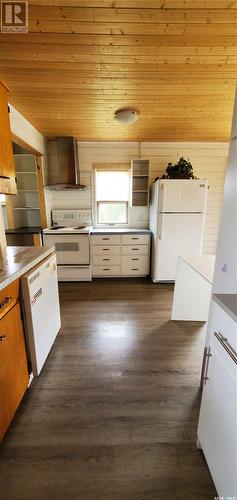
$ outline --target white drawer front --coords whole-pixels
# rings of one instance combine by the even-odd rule
[[[93,258],[93,265],[100,265],[105,267],[113,265],[120,265],[120,259],[121,261],[120,255],[114,255],[110,256],[104,255],[94,255]]]
[[[147,245],[149,244],[150,236],[149,234],[130,234],[126,235],[122,235],[122,244],[128,245],[139,244],[143,245]]]
[[[102,256],[111,255],[120,255],[120,246],[115,246],[117,245],[111,246],[104,245],[102,246],[98,245],[93,245],[93,256],[96,255],[104,255]]]
[[[92,241],[93,245],[120,245],[121,241],[121,236],[119,235],[101,234],[103,235],[92,235]]]
[[[58,281],[91,281],[92,279],[92,267],[90,266],[72,266],[68,265],[66,266],[57,266],[57,269]]]
[[[142,245],[135,244],[131,245],[124,245],[121,247],[121,251],[122,255],[131,255],[129,256],[136,255],[148,255],[149,253],[149,245]]]
[[[101,266],[93,265],[93,276],[116,276],[120,275],[120,266],[108,266],[110,265]]]
[[[127,256],[123,256],[122,259],[122,265],[121,267],[123,276],[124,275],[147,275],[149,272],[149,264],[148,257],[146,256],[139,256],[135,257]]]
[[[216,332],[221,334],[223,336],[228,339],[228,343],[229,343],[237,353],[237,329],[235,321],[214,301],[212,301],[213,306],[210,324],[209,332],[212,333]]]

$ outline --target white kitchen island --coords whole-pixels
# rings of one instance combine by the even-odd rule
[[[176,277],[171,318],[172,320],[197,321],[207,322],[208,316],[214,271],[215,259],[215,255],[202,255],[200,256],[179,256],[177,262]]]

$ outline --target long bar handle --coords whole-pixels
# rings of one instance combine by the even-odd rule
[[[205,367],[204,372],[203,380],[203,384],[206,385],[206,383],[209,379],[208,375],[208,371],[210,358],[212,355],[210,351],[210,347],[208,347],[206,353]]]
[[[202,365],[201,374],[200,387],[202,388],[204,384],[204,378],[206,366],[207,354],[207,349],[208,349],[206,345],[204,348],[204,349]]]
[[[230,356],[235,363],[236,365],[237,363],[237,354],[236,352],[229,343],[227,338],[226,338],[219,332],[213,332],[214,335],[226,351]]]

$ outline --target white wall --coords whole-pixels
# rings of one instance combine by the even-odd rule
[[[213,285],[213,293],[237,294],[237,94],[236,92],[235,107],[233,116],[232,133],[232,139],[230,144],[228,162],[225,181],[224,190],[223,204],[221,216],[220,230],[217,250],[215,271]]]
[[[78,142],[78,149],[80,169],[80,183],[88,186],[88,192],[66,191],[52,191],[53,208],[92,208],[92,165],[96,163],[114,163],[118,162],[130,165],[131,161],[134,157],[139,157],[139,143],[120,143],[116,142],[112,143],[100,142]],[[132,207],[130,215],[131,226],[136,227],[144,228],[148,227],[148,209],[145,207]]]
[[[229,145],[224,143],[160,143],[141,143],[141,150],[142,157],[146,157],[150,159],[150,171],[151,181],[157,176],[163,174],[168,162],[175,162],[182,156],[186,159],[190,160],[193,166],[195,175],[200,178],[208,179],[209,183],[206,218],[204,236],[204,240],[203,253],[212,254],[216,252],[219,224],[225,173],[227,161]]]
[[[91,189],[92,167],[94,163],[130,163],[132,158],[146,158],[150,159],[150,181],[152,182],[156,176],[163,174],[169,161],[173,162],[177,161],[180,157],[189,158],[193,165],[195,175],[201,178],[207,178],[210,186],[208,194],[207,211],[205,228],[203,253],[212,254],[216,252],[219,224],[225,174],[229,145],[225,143],[198,143],[144,142],[140,143],[134,142],[78,142],[79,159],[81,174],[81,182],[89,186],[88,193],[69,192],[52,192],[52,206],[55,208],[90,208],[92,205],[92,193]],[[148,212],[146,208],[142,207],[133,207],[131,210],[131,222],[133,226],[142,227],[148,227]]]

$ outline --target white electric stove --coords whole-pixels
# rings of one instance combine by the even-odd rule
[[[92,228],[92,211],[84,209],[54,209],[52,212],[52,227],[43,230],[43,242],[45,246],[54,246],[56,251],[58,270],[58,281],[92,281],[91,255],[90,248],[90,235]]]

